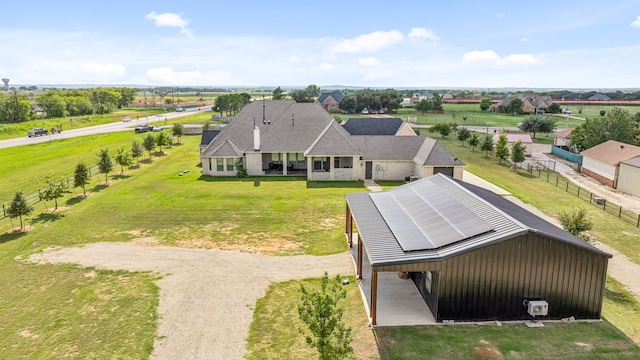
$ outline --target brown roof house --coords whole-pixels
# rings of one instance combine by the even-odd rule
[[[317,101],[324,107],[327,112],[334,112],[338,111],[339,107],[339,102],[343,99],[344,95],[341,91],[337,90],[332,92],[324,92],[318,97]]]
[[[612,140],[610,140],[581,152],[583,156],[583,160],[581,172],[588,176],[592,177],[596,180],[613,188],[617,188],[620,171],[620,162],[629,160],[640,155],[640,147]],[[637,183],[640,179],[635,179]],[[625,183],[628,181],[625,178]]]
[[[553,99],[549,96],[538,95],[531,93],[525,93],[517,95],[510,95],[506,98],[493,105],[490,110],[494,112],[504,112],[503,107],[507,106],[513,99],[519,98],[524,103],[522,108],[523,112],[532,113],[536,112],[539,109],[545,109],[553,103]]]
[[[571,136],[573,129],[565,129],[557,131],[554,134],[554,145],[560,147],[569,147]]]
[[[289,175],[306,176],[309,181],[358,180],[366,179],[381,180],[402,180],[427,177],[439,172],[461,180],[465,165],[434,139],[418,135],[399,118],[350,118],[342,125],[335,121],[319,103],[297,103],[291,100],[255,101],[245,106],[229,124],[215,136],[200,155],[203,175],[222,176],[236,176],[236,161],[241,160],[249,176],[275,175]]]

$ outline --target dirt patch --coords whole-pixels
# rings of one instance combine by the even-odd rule
[[[28,338],[34,338],[34,339],[39,337],[39,335],[32,333],[27,329],[25,329],[19,332],[19,334],[20,336]]]
[[[476,347],[474,348],[474,352],[477,357],[481,359],[504,359],[504,355],[502,354],[498,348],[492,345],[487,345],[489,346]]]
[[[574,342],[574,344],[580,347],[586,349],[584,350],[591,351],[593,349],[593,345],[591,344],[579,342]]]

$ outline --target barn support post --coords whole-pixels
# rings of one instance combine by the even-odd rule
[[[349,206],[347,202],[346,206],[345,227],[346,232],[348,237],[348,240],[349,248],[352,248],[352,219]]]
[[[358,249],[358,256],[357,273],[357,277],[358,279],[362,279],[362,270],[363,262],[362,258],[363,254],[363,245],[362,240],[360,236],[360,233],[358,233],[358,245],[357,243]]]
[[[372,270],[371,287],[371,311],[372,325],[376,325],[377,323],[377,284],[378,272],[374,270],[373,272]]]

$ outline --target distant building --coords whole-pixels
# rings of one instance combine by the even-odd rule
[[[593,101],[607,101],[612,100],[607,95],[601,94],[596,94],[588,98],[588,100]]]
[[[339,103],[344,97],[343,92],[336,90],[332,92],[325,92],[320,95],[317,100],[328,112],[336,112],[339,108]]]

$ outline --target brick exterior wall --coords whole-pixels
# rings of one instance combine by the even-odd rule
[[[592,178],[601,183],[613,188],[614,182],[614,180],[606,178],[606,177],[584,168],[582,168],[581,172],[586,175]]]

